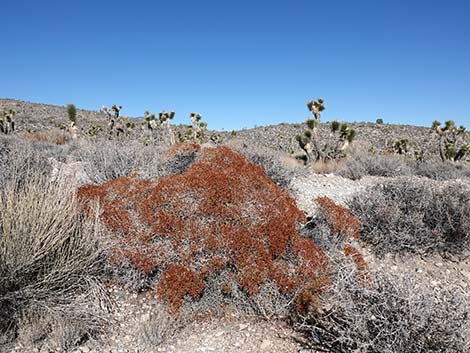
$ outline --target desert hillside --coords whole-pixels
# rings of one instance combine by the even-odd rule
[[[437,153],[437,145],[430,136],[431,132],[430,128],[407,125],[381,124],[360,122],[350,124],[357,132],[356,147],[366,151],[375,151],[382,152],[388,149],[388,145],[396,140],[404,138],[414,142],[431,155]],[[14,109],[17,113],[18,131],[45,132],[65,128],[68,123],[66,106],[60,106],[27,102],[10,99],[0,99],[0,110]],[[280,151],[289,152],[297,150],[299,146],[295,140],[296,135],[303,132],[305,125],[300,117],[298,124],[283,124],[250,128],[233,132],[219,132],[227,140],[235,138],[242,139],[248,143]],[[78,109],[78,128],[84,134],[94,127],[100,127],[104,130],[107,125],[106,115],[97,111],[91,111]],[[143,118],[131,118],[138,126],[133,136],[143,134],[142,130]],[[329,124],[323,122],[320,129],[323,134],[329,131]]]

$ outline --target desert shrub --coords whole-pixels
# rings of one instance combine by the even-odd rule
[[[25,182],[20,189],[16,185],[7,187],[0,194],[0,317],[0,332],[6,336],[25,338],[27,331],[31,333],[32,341],[48,340],[55,337],[51,343],[61,345],[51,349],[55,351],[64,351],[90,335],[103,331],[106,322],[102,319],[100,306],[107,303],[105,293],[99,281],[101,251],[97,241],[98,223],[95,218],[81,216],[74,193],[59,183],[50,183],[36,179],[32,179]],[[64,336],[58,336],[60,324],[63,329]]]
[[[320,207],[322,216],[323,216],[333,232],[333,233],[341,235],[345,238],[358,239],[360,234],[360,227],[361,225],[358,219],[354,217],[351,213],[346,207],[339,205],[335,204],[329,197],[323,196],[325,197],[320,197],[315,200]]]
[[[469,335],[470,319],[468,315],[469,298],[459,286],[449,286],[437,292],[416,276],[407,272],[402,274],[382,272],[373,274],[368,281],[358,280],[357,267],[343,263],[343,266],[336,266],[335,273],[331,275],[331,285],[325,289],[324,297],[328,304],[322,313],[316,313],[300,318],[296,326],[306,334],[312,348],[327,352],[416,353],[455,353],[466,352],[470,347]]]
[[[349,206],[355,216],[362,221],[361,239],[369,244],[379,253],[405,251],[415,252],[438,251],[460,251],[468,248],[470,237],[470,194],[468,185],[457,183],[449,183],[442,185],[427,179],[407,178],[401,178],[370,187],[364,192],[357,195],[349,202]]]
[[[225,296],[229,298],[233,289],[240,290],[248,297],[255,297],[266,282],[274,283],[285,296],[292,296],[303,288],[307,291],[323,274],[326,264],[324,255],[310,239],[301,236],[296,229],[298,222],[304,221],[304,214],[297,208],[293,199],[266,176],[262,169],[249,162],[240,154],[225,147],[203,149],[198,158],[184,173],[164,177],[154,181],[125,177],[118,178],[98,186],[86,186],[79,189],[79,196],[83,203],[98,198],[103,208],[101,219],[115,240],[115,244],[109,256],[111,262],[118,266],[140,271],[145,277],[154,279],[156,293],[174,312],[178,312],[184,303],[196,301],[215,290],[207,285],[219,283],[225,290]],[[220,273],[224,273],[224,282],[213,281]]]
[[[414,167],[413,172],[414,175],[421,176],[436,180],[468,179],[470,179],[470,166],[468,165],[455,163],[436,161],[427,161],[420,163],[413,163]]]

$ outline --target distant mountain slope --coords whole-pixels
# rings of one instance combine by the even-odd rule
[[[348,125],[355,129],[357,134],[352,147],[365,152],[370,151],[383,152],[387,150],[387,145],[398,139],[406,138],[429,153],[434,154],[438,152],[437,140],[431,133],[431,128],[406,125],[378,124],[374,123],[348,123]],[[275,149],[287,151],[298,150],[298,144],[294,137],[298,134],[302,134],[306,126],[304,122],[297,124],[283,124],[260,127],[238,131],[236,132],[237,138],[247,141],[253,144],[261,145]],[[319,130],[322,142],[325,143],[330,137],[330,127],[329,123],[322,123]]]

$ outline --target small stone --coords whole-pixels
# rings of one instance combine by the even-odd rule
[[[84,347],[80,347],[81,352],[86,353],[90,352],[90,349],[86,346],[82,346]]]
[[[435,266],[438,267],[442,267],[443,265],[443,263],[442,262],[439,262],[435,263]]]
[[[220,331],[216,333],[215,336],[215,337],[219,337],[223,335],[224,333],[224,331]]]
[[[244,330],[244,329],[248,328],[249,325],[247,324],[239,324],[239,328],[240,330]]]

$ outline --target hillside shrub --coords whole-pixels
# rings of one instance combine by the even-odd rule
[[[283,295],[293,297],[298,293],[316,295],[321,289],[327,264],[325,256],[312,240],[301,236],[296,228],[299,223],[305,221],[305,216],[296,206],[294,200],[266,176],[262,169],[249,162],[238,153],[226,147],[203,149],[198,158],[185,172],[164,177],[154,181],[125,177],[121,177],[102,184],[83,187],[79,190],[79,197],[84,204],[98,198],[103,209],[101,219],[116,242],[108,258],[116,266],[139,271],[142,277],[153,279],[155,291],[163,302],[176,314],[185,302],[196,302],[209,293],[218,292],[228,297],[241,291],[249,298],[254,298],[267,283],[275,285]],[[209,282],[219,288],[208,288]],[[219,274],[223,280],[216,280]]]
[[[102,315],[102,305],[108,305],[107,296],[99,280],[102,251],[98,243],[97,235],[99,226],[96,218],[82,216],[76,200],[76,196],[61,183],[51,183],[36,179],[29,179],[19,189],[17,185],[10,185],[0,192],[0,336],[24,340],[28,336],[31,343],[48,342],[50,351],[65,351],[92,335],[103,332],[106,322]]]
[[[470,241],[470,191],[466,184],[454,182],[443,185],[427,179],[409,178],[400,178],[376,185],[357,195],[349,202],[349,206],[353,213],[362,222],[361,239],[371,245],[377,253],[396,252],[417,252],[444,251],[459,252],[468,248]]]

